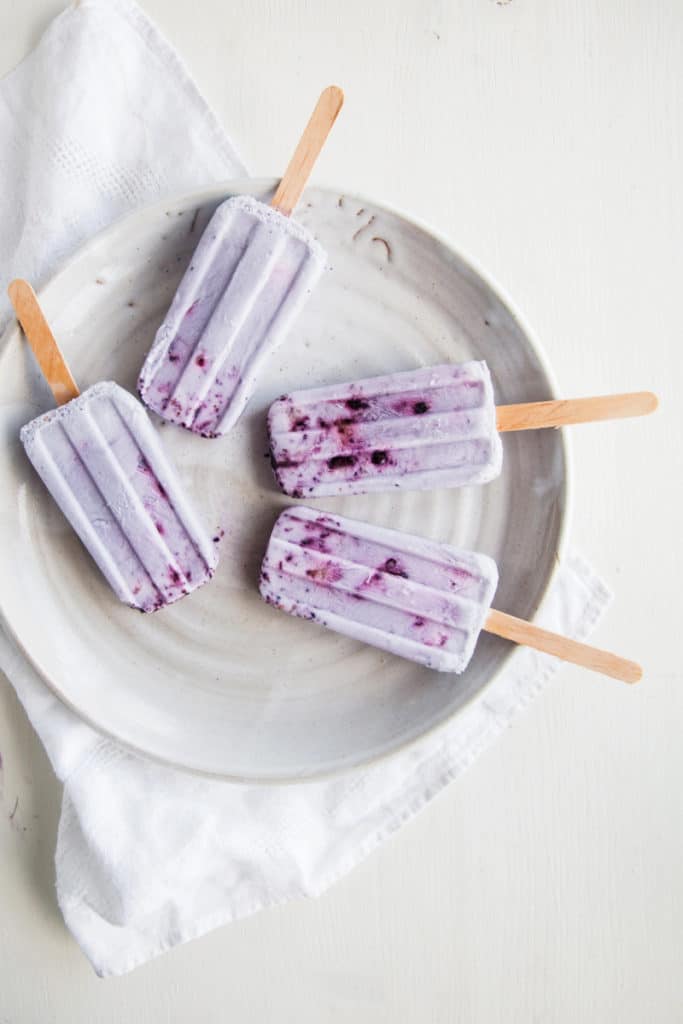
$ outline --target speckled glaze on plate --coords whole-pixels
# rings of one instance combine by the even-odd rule
[[[485,358],[490,367],[499,404],[554,397],[548,368],[524,326],[486,279],[431,230],[377,203],[321,188],[308,189],[296,215],[327,249],[330,267],[288,339],[276,353],[244,417],[227,437],[210,441],[157,419],[163,442],[213,533],[225,532],[215,580],[177,604],[145,617],[119,604],[35,474],[19,443],[19,427],[51,405],[51,398],[18,331],[12,325],[0,345],[0,486],[3,496],[0,523],[0,610],[6,627],[53,690],[89,722],[132,747],[169,763],[236,780],[274,782],[310,779],[372,761],[406,745],[447,721],[483,690],[513,654],[513,645],[483,634],[469,668],[459,677],[436,673],[280,613],[264,604],[258,594],[259,565],[277,514],[290,501],[277,491],[267,457],[266,411],[282,392],[436,363]],[[41,291],[41,301],[81,387],[112,378],[133,391],[139,370],[203,227],[222,198],[244,192],[267,198],[274,182],[235,182],[138,211],[94,239]],[[567,528],[567,459],[563,432],[548,430],[505,435],[502,476],[487,486],[429,492],[402,492],[321,499],[314,506],[484,552],[496,558],[501,576],[495,606],[531,618],[551,581]]]

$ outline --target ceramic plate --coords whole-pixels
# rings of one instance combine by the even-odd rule
[[[321,188],[308,190],[296,214],[326,248],[331,266],[290,336],[273,359],[243,420],[225,439],[206,440],[157,420],[163,441],[213,535],[223,532],[220,566],[212,583],[167,609],[146,617],[118,603],[28,463],[17,437],[21,424],[53,405],[20,332],[12,327],[0,347],[0,489],[3,495],[0,526],[1,609],[4,622],[50,687],[85,719],[130,746],[171,763],[233,779],[271,781],[306,779],[369,762],[417,739],[455,715],[494,678],[514,651],[509,643],[484,635],[464,676],[435,673],[280,613],[261,602],[257,587],[259,566],[273,521],[288,500],[277,492],[267,457],[265,413],[272,400],[285,391],[448,361],[485,358],[490,366],[499,404],[554,396],[546,364],[522,323],[487,280],[432,231],[377,203]],[[90,242],[40,293],[45,310],[80,386],[112,378],[134,392],[138,372],[197,240],[217,203],[230,193],[270,194],[272,182],[235,182],[136,212]],[[503,476],[485,487],[320,500],[318,507],[489,553],[498,562],[501,579],[495,606],[524,617],[533,617],[552,577],[562,543],[567,503],[566,457],[562,432],[549,430],[505,435]]]

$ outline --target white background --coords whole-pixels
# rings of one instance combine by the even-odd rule
[[[278,0],[143,0],[143,5],[179,51],[256,174],[278,174],[321,85],[338,81],[346,90],[347,104],[315,174],[318,180],[388,201],[438,226],[501,282],[542,340],[566,396],[651,387],[663,401],[656,418],[573,431],[576,471],[573,540],[612,585],[617,597],[595,641],[644,662],[646,679],[634,689],[567,667],[557,682],[476,765],[354,873],[317,902],[292,904],[230,926],[179,949],[121,979],[98,981],[63,926],[53,893],[53,857],[61,791],[8,683],[0,681],[0,1022],[69,1022],[379,1022],[661,1024],[683,1021],[683,672],[680,655],[682,369],[680,299],[683,289],[683,7],[680,0]],[[30,50],[62,3],[57,0],[2,0],[0,7],[0,74],[9,70]]]

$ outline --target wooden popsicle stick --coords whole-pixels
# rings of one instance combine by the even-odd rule
[[[637,683],[642,677],[642,668],[637,664],[610,653],[546,630],[526,621],[496,610],[491,610],[483,627],[486,631],[519,644],[525,645],[627,683]]]
[[[321,94],[318,101],[274,196],[271,205],[285,216],[290,216],[299,200],[315,162],[341,109],[344,99],[343,90],[337,86],[329,86]]]
[[[500,406],[496,408],[497,428],[499,432],[514,431],[562,426],[581,423],[640,416],[654,412],[658,405],[658,397],[651,392],[638,392],[576,399],[547,401]]]
[[[37,297],[31,285],[26,280],[16,279],[11,282],[8,288],[8,293],[18,319],[42,371],[53,393],[57,405],[62,405],[79,396],[79,390],[40,307]]]

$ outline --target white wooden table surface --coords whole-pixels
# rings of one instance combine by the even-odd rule
[[[682,550],[681,289],[683,221],[683,7],[680,0],[377,0],[194,0],[144,0],[144,6],[179,50],[256,173],[277,173],[320,85],[336,80],[346,88],[347,106],[316,172],[318,179],[387,200],[439,226],[499,280],[537,330],[567,396],[648,387],[661,393],[662,411],[650,421],[575,430],[575,542],[613,586],[617,598],[595,640],[644,661],[646,680],[633,690],[568,667],[558,681],[471,770],[360,868],[318,901],[289,905],[212,933],[121,979],[98,982],[61,922],[52,887],[60,789],[8,683],[0,683],[0,1024],[107,1022],[400,1022],[660,1024],[683,1021],[683,674],[678,647]],[[0,8],[0,74],[8,71],[27,53],[61,5],[60,0],[4,0]]]

